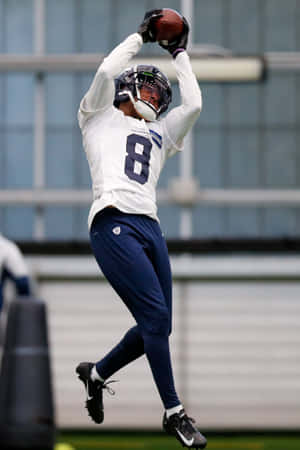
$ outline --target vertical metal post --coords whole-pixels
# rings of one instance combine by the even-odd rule
[[[180,176],[183,178],[192,178],[192,163],[193,141],[193,135],[190,131],[185,138],[185,143],[184,150],[181,154],[180,165]],[[192,213],[191,208],[183,208],[181,213],[180,224],[180,238],[190,238],[192,235]],[[181,11],[182,15],[186,17],[187,20],[190,25],[189,42],[189,47],[193,46],[193,20],[194,0],[181,0]]]
[[[189,37],[189,42],[188,47],[191,48],[194,40],[193,37],[193,28],[194,8],[194,0],[181,0],[181,11],[182,15],[186,18],[190,26]]]
[[[34,129],[34,189],[40,189],[44,188],[45,182],[45,107],[44,84],[44,78],[42,73],[36,73],[35,84],[35,106]],[[35,54],[40,55],[44,54],[45,48],[45,0],[34,0],[34,50]],[[45,237],[44,222],[44,210],[40,207],[36,207],[35,211],[34,234],[34,239],[41,240]]]

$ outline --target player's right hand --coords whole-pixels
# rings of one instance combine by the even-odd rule
[[[181,17],[183,18],[183,30],[181,34],[179,35],[175,41],[167,44],[162,43],[164,42],[159,42],[159,45],[166,50],[171,54],[174,59],[180,51],[186,50],[188,41],[189,29],[189,25],[185,17]]]
[[[138,32],[142,37],[144,43],[151,42],[155,42],[156,40],[155,31],[153,25],[156,20],[160,17],[162,17],[162,9],[154,9],[147,12],[146,11],[143,21],[139,27]]]

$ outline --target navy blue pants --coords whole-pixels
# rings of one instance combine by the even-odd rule
[[[118,370],[145,353],[150,365],[153,376],[165,409],[181,404],[175,391],[169,347],[169,336],[171,332],[172,320],[172,284],[169,258],[166,243],[158,223],[145,215],[125,214],[114,208],[107,208],[97,214],[93,221],[90,232],[91,245],[96,259],[103,273],[125,304],[135,319],[137,325],[130,329],[119,343],[102,359],[96,365],[97,370],[102,378],[107,379]]]

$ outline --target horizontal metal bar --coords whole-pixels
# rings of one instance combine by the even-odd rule
[[[296,71],[300,70],[300,52],[266,52],[265,56],[267,67],[272,70],[296,70]]]
[[[92,192],[89,190],[58,190],[36,189],[30,190],[0,190],[0,205],[27,205],[36,206],[59,205],[64,205],[77,206],[90,204],[92,200]]]
[[[294,206],[300,206],[300,190],[296,190],[288,189],[284,190],[262,189],[200,189],[196,194],[192,206],[197,204],[212,205],[251,206],[273,205],[289,207]],[[0,190],[0,205],[24,205],[39,206],[58,205],[80,206],[92,204],[92,194],[90,190],[45,190]],[[178,200],[165,189],[160,189],[157,193],[157,199],[159,204],[165,204],[169,203],[181,205],[185,202]]]
[[[29,71],[33,72],[70,71],[95,71],[103,59],[105,55],[100,53],[80,53],[58,54],[46,54],[42,55],[32,54],[14,54],[0,53],[0,71]],[[216,51],[212,50],[212,46],[203,47],[202,50],[195,46],[194,50],[192,49],[189,53],[193,64],[200,63],[204,69],[212,67],[216,64],[225,67],[243,62],[255,62],[260,64],[263,60],[266,64],[268,69],[275,70],[300,70],[300,52],[269,52],[259,55],[234,55],[230,50],[216,55]],[[150,55],[147,57],[140,57],[134,58],[134,62],[152,64],[167,64],[168,67],[172,66],[170,58],[159,55]]]
[[[174,278],[183,280],[200,279],[230,279],[234,278],[239,279],[272,279],[276,280],[285,278],[294,279],[300,283],[300,257],[296,255],[290,255],[271,256],[265,255],[262,259],[260,256],[250,255],[245,256],[231,255],[215,256],[191,255],[187,253],[182,255],[175,255],[171,254],[172,268],[172,273]],[[58,256],[52,255],[49,259],[49,256],[31,255],[28,251],[26,259],[38,280],[72,279],[77,280],[81,278],[89,279],[100,278],[105,278],[91,255],[69,256],[62,255]]]
[[[32,72],[71,71],[94,71],[104,58],[104,54],[88,54],[84,53],[80,54],[73,53],[71,54],[20,54],[0,54],[0,71],[28,71]]]
[[[288,189],[284,190],[268,189],[206,189],[198,191],[196,198],[198,203],[204,203],[212,205],[218,204],[220,205],[243,206],[257,206],[268,205],[291,206],[300,206],[300,190]]]
[[[52,54],[42,55],[30,55],[0,54],[0,71],[39,72],[95,72],[103,59],[103,54],[75,54],[64,54],[56,55]],[[191,59],[193,70],[199,81],[217,81],[221,82],[232,81],[256,81],[263,78],[265,71],[265,61],[263,58],[254,56],[238,57],[215,57],[199,56],[191,54]],[[166,74],[171,81],[176,79],[175,69],[172,63],[172,59],[158,56],[150,56],[148,57],[140,57],[132,59],[132,65],[137,64],[142,64],[159,65],[160,69]]]

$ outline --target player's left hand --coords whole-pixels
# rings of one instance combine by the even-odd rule
[[[188,23],[185,17],[183,17],[183,28],[182,33],[178,36],[176,40],[167,44],[162,43],[164,42],[159,42],[159,45],[170,53],[174,59],[180,51],[182,51],[186,50],[188,41],[189,27]]]
[[[138,32],[142,37],[144,43],[151,42],[155,42],[156,40],[155,31],[153,25],[155,21],[156,20],[160,17],[162,16],[162,9],[154,9],[145,13],[144,19],[142,23],[138,28]]]

